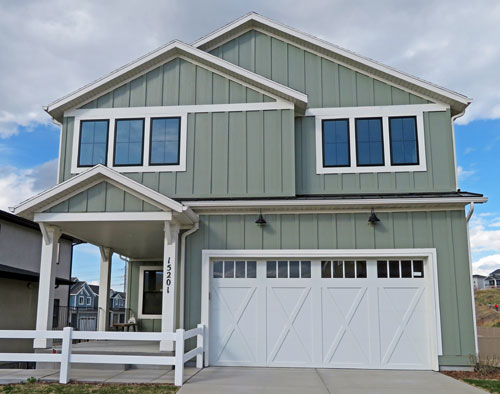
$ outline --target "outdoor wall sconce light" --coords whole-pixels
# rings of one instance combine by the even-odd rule
[[[262,215],[261,211],[259,215],[259,216],[255,222],[259,227],[262,227],[266,225],[267,223],[266,221]]]
[[[372,207],[370,217],[368,219],[368,223],[372,225],[376,225],[380,220],[376,215],[373,208]]]

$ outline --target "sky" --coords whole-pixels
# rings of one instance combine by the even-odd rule
[[[249,12],[253,11],[398,69],[471,97],[474,101],[455,127],[459,186],[462,190],[482,193],[490,198],[486,205],[477,205],[470,226],[474,273],[486,274],[500,266],[500,183],[498,179],[500,156],[500,44],[500,3],[496,0],[419,0],[360,0],[309,0],[306,7],[283,0],[267,1],[183,0],[104,1],[93,0],[68,3],[64,0],[22,1],[0,0],[0,146],[0,210],[8,208],[56,183],[59,130],[42,107],[150,51],[175,39],[189,43]],[[99,281],[99,251],[90,245],[75,247],[73,275],[94,283]],[[113,262],[112,287],[119,291],[123,285],[124,263],[115,256]]]

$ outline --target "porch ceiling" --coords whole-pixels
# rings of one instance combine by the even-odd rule
[[[47,224],[52,224],[61,228],[62,232],[73,235],[78,238],[92,244],[111,248],[116,253],[134,259],[160,259],[163,253],[164,237],[164,221],[144,221],[85,221],[59,222],[55,221]]]

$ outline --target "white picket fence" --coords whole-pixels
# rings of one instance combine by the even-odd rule
[[[110,364],[171,365],[175,367],[175,373],[174,384],[180,387],[183,383],[184,364],[196,356],[196,368],[203,368],[204,336],[204,326],[200,323],[197,328],[189,330],[179,329],[174,332],[155,333],[151,332],[107,332],[85,331],[74,331],[72,327],[67,327],[60,331],[12,330],[0,330],[0,339],[62,339],[61,353],[0,353],[0,361],[19,362],[45,362],[60,363],[60,375],[59,382],[65,384],[69,382],[70,376],[71,363]],[[148,356],[95,354],[78,354],[72,353],[72,344],[73,340],[161,341],[175,341],[175,356]],[[197,347],[185,353],[185,340],[197,336]]]

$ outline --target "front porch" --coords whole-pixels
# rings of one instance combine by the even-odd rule
[[[43,235],[36,326],[37,331],[60,329],[57,317],[53,315],[54,274],[57,257],[57,244],[61,234],[70,234],[76,238],[100,248],[100,273],[96,328],[100,333],[111,329],[109,299],[112,259],[118,257],[130,263],[155,265],[156,270],[151,272],[152,278],[134,278],[134,288],[133,297],[127,296],[127,321],[136,322],[140,331],[152,331],[164,333],[174,333],[176,329],[183,326],[182,311],[178,301],[182,303],[184,278],[183,239],[180,234],[196,228],[198,217],[191,209],[131,179],[108,168],[98,165],[17,206],[14,211],[21,216],[30,218],[39,224]],[[159,346],[152,343],[122,346],[113,344],[109,351],[125,350],[129,353],[141,352],[146,353],[171,352],[175,349],[172,341],[160,341]],[[87,342],[75,345],[75,351],[84,351],[96,348],[101,352],[108,344]],[[34,342],[34,349],[52,349],[52,339],[37,338]],[[148,325],[153,320],[154,326]]]

